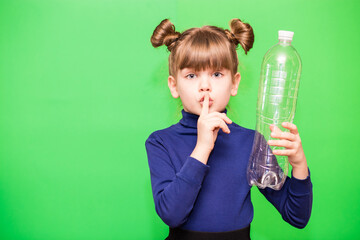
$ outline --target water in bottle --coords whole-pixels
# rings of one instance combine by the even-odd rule
[[[292,122],[294,117],[298,92],[299,82],[301,71],[301,60],[299,55],[295,49],[291,44],[293,36],[293,32],[287,31],[279,31],[278,36],[279,42],[268,50],[263,59],[258,94],[256,117],[256,130],[252,149],[247,170],[247,179],[250,185],[256,185],[260,188],[268,187],[277,190],[281,189],[288,174],[288,170],[289,166],[287,156],[276,156],[271,152],[275,149],[285,149],[282,147],[274,147],[267,144],[267,140],[274,139],[269,135],[271,134],[270,125],[275,125],[283,131],[289,131],[280,125],[284,122]]]

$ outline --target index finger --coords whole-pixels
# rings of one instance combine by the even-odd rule
[[[274,124],[271,124],[270,127],[271,132],[276,133],[282,132],[281,129]]]
[[[283,122],[282,125],[283,127],[289,129],[291,133],[296,135],[297,133],[298,135],[298,130],[296,125],[292,123],[288,122]]]
[[[279,137],[282,133],[281,129],[274,124],[271,124],[270,127],[271,132],[270,136],[274,138],[277,138],[278,135]]]
[[[205,94],[202,108],[201,115],[207,115],[209,112],[209,94]]]

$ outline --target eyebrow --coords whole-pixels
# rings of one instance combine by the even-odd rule
[[[201,70],[198,70],[198,71],[194,68],[191,68],[187,67],[179,70],[182,72],[187,71],[196,72],[200,72]],[[211,71],[224,71],[229,69],[222,67],[221,68],[211,69]],[[206,71],[207,70],[202,70],[202,71]]]

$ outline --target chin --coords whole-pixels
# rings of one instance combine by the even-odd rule
[[[192,114],[199,115],[200,115],[201,111],[201,109],[199,110],[194,109],[196,110],[193,109],[185,109],[184,107],[184,111]]]

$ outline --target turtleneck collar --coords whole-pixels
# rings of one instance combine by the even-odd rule
[[[197,123],[199,116],[199,115],[194,114],[184,111],[184,109],[182,109],[182,116],[183,116],[181,120],[180,119],[180,124],[184,126],[193,128],[197,128]],[[227,109],[226,109],[221,113],[227,113]]]

